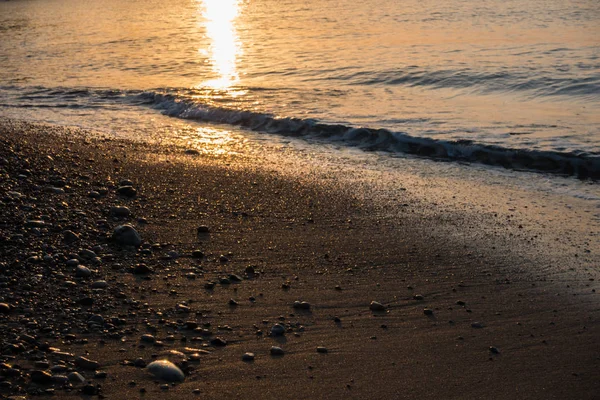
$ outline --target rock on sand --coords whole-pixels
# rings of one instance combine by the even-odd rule
[[[171,382],[180,382],[184,381],[185,377],[183,373],[176,365],[169,361],[165,360],[159,360],[151,363],[146,367],[149,372],[159,379]]]

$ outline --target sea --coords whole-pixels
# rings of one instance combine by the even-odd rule
[[[190,127],[209,126],[235,130],[269,142],[292,137],[317,146],[332,145],[394,156],[402,155],[567,176],[584,180],[600,179],[600,2],[596,0],[99,0],[0,0],[0,116],[99,130],[118,137],[152,140],[175,138]]]

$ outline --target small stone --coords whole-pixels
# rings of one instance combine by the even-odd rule
[[[471,325],[472,328],[480,329],[484,327],[483,323],[479,322],[473,322]]]
[[[318,353],[328,353],[328,349],[326,347],[322,346],[318,346],[317,349],[316,349]]]
[[[144,368],[148,365],[147,364],[145,360],[141,358],[137,358],[134,362],[134,366],[140,368]]]
[[[112,217],[121,218],[126,218],[130,216],[131,212],[129,208],[124,206],[114,206],[110,208],[109,213]]]
[[[94,378],[97,379],[105,379],[108,375],[106,371],[98,371],[94,374]]]
[[[197,229],[197,233],[200,234],[206,234],[210,232],[209,228],[210,227],[202,225],[204,226],[198,226]]]
[[[103,289],[107,287],[108,285],[108,283],[104,280],[99,280],[94,282],[93,282],[91,286],[94,289]]]
[[[224,339],[218,337],[213,339],[209,342],[214,346],[221,347],[223,347],[227,345],[227,341]]]
[[[78,300],[78,302],[79,304],[85,306],[92,306],[94,302],[94,299],[90,297],[83,297]]]
[[[146,367],[149,372],[159,379],[171,382],[180,382],[184,381],[185,377],[183,373],[176,365],[171,362],[167,360],[159,360],[151,363]]]
[[[140,339],[142,342],[149,343],[154,343],[156,340],[154,336],[150,334],[143,334]]]
[[[423,311],[424,314],[428,316],[430,316],[434,314],[433,310],[427,308],[426,307]]]
[[[120,195],[131,198],[136,196],[137,194],[137,190],[130,185],[124,185],[126,186],[121,186],[117,189],[117,193]]]
[[[376,301],[372,301],[370,304],[370,310],[373,311],[385,311],[386,309],[386,307],[382,304]]]
[[[417,294],[413,296],[413,299],[416,300],[420,301],[424,300],[424,296],[420,295],[421,294]]]
[[[254,361],[255,358],[255,354],[250,352],[246,352],[242,357],[242,360],[246,362]]]
[[[70,244],[71,244],[80,240],[79,236],[77,234],[70,230],[67,230],[63,232],[63,239],[65,243]]]
[[[456,301],[456,305],[463,306],[465,306],[466,303],[464,301],[458,300],[460,301]]]
[[[92,396],[98,394],[98,387],[95,386],[91,384],[86,384],[82,389],[82,393],[85,395]]]
[[[137,231],[129,224],[117,226],[114,230],[112,238],[117,244],[125,246],[133,246],[137,247],[141,245],[142,241],[141,237]]]
[[[204,253],[200,250],[193,250],[191,256],[194,258],[202,258],[204,257]]]
[[[499,349],[493,346],[490,346],[489,349],[490,352],[494,354],[498,354],[500,353]]]
[[[75,359],[75,364],[81,368],[87,370],[95,370],[99,368],[100,364],[96,361],[91,360],[81,356],[80,356]]]
[[[148,274],[153,273],[153,269],[152,269],[145,264],[138,264],[134,267],[133,272],[134,274],[138,274],[139,275],[144,274]]]
[[[293,305],[293,308],[297,309],[308,310],[311,308],[311,304],[305,301],[295,301]]]
[[[281,336],[285,334],[286,330],[284,326],[280,324],[275,324],[271,329],[271,335],[276,336]]]
[[[67,377],[69,381],[70,382],[74,384],[80,384],[85,382],[85,378],[78,372],[75,371],[68,374]]]
[[[52,383],[52,376],[49,372],[45,371],[37,370],[33,370],[30,374],[32,382],[42,384],[47,384]]]
[[[80,263],[78,259],[70,259],[66,261],[66,265],[69,267],[75,267],[79,265]]]
[[[76,268],[75,272],[75,276],[77,277],[86,278],[91,276],[92,274],[91,270],[88,268],[82,265],[78,265]]]
[[[285,354],[284,350],[281,347],[273,346],[270,349],[270,354],[274,356],[281,356]]]
[[[236,300],[232,299],[230,299],[228,303],[231,306],[237,306],[239,304]]]
[[[0,303],[0,314],[9,314],[11,310],[11,308],[9,304],[5,303]]]

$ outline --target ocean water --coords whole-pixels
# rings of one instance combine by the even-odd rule
[[[89,3],[77,0],[13,0],[0,2],[0,115],[101,129],[123,136],[152,136],[164,127],[165,117],[191,124],[225,124],[271,137],[294,136],[363,149],[481,163],[596,178],[600,178],[600,3],[596,0],[318,0],[97,0]]]

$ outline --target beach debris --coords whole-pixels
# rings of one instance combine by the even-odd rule
[[[117,244],[125,246],[133,246],[137,247],[141,245],[142,241],[141,237],[137,231],[130,224],[118,225],[114,230],[112,238]]]
[[[172,382],[180,382],[184,381],[185,377],[184,373],[177,366],[171,362],[167,360],[157,360],[147,365],[146,369],[157,378],[165,381]]]
[[[382,311],[386,311],[386,306],[383,305],[383,304],[376,301],[372,301],[369,307],[371,311],[378,311],[376,312]]]

